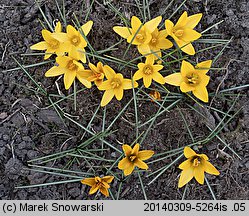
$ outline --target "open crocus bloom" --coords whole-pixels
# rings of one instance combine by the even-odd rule
[[[66,39],[64,34],[58,33],[54,34],[54,37],[58,40],[62,42],[62,49],[65,51],[63,52],[68,52],[69,56],[70,56],[77,60],[81,60],[84,63],[86,63],[86,58],[85,49],[84,49],[87,45],[87,43],[85,39],[81,34],[82,33],[86,36],[90,31],[92,27],[93,23],[92,21],[88,21],[86,24],[82,25],[81,29],[78,32],[73,26],[69,25],[68,24],[66,31],[67,31],[66,35]]]
[[[128,89],[132,89],[133,86],[134,88],[138,87],[138,83],[134,81],[132,86],[132,80],[123,78],[123,75],[120,73],[116,73],[112,68],[107,65],[106,65],[103,67],[105,76],[107,79],[106,81],[102,82],[102,84],[98,86],[98,89],[101,90],[105,90],[104,94],[101,101],[101,106],[106,106],[112,99],[115,96],[117,100],[121,100],[123,97],[123,91]]]
[[[134,15],[131,19],[131,28],[117,26],[113,27],[113,30],[122,37],[128,40],[127,41],[127,42],[132,44],[137,45],[138,51],[143,55],[150,53],[151,53],[150,45],[149,44],[152,38],[152,31],[153,33],[161,21],[163,17],[159,16],[147,22],[143,25],[139,18],[135,16]]]
[[[55,29],[55,33],[51,33],[51,32],[45,29],[42,30],[42,34],[44,41],[42,41],[38,43],[31,46],[30,49],[35,50],[46,50],[44,57],[45,61],[47,59],[54,53],[58,56],[60,56],[64,55],[64,50],[62,46],[62,41],[55,38],[54,35],[58,33],[62,36],[60,37],[65,39],[66,35],[65,33],[61,33],[61,23],[59,22],[57,22]]]
[[[204,172],[215,175],[219,175],[220,174],[218,170],[208,161],[208,157],[204,154],[196,154],[196,152],[189,147],[188,146],[184,148],[184,154],[187,159],[187,160],[180,164],[179,167],[182,171],[179,181],[178,186],[180,188],[184,186],[186,184],[194,177],[197,181],[198,183],[203,184],[204,182]]]
[[[133,77],[134,80],[138,80],[142,78],[143,78],[143,82],[146,88],[147,88],[151,85],[152,81],[153,80],[161,84],[163,84],[165,83],[165,79],[164,78],[159,72],[163,67],[163,65],[155,64],[154,63],[154,57],[151,55],[149,55],[146,59],[145,63],[139,63],[138,65],[138,69],[140,69],[136,71]]]
[[[109,193],[108,188],[110,188],[110,186],[109,184],[113,181],[114,177],[112,176],[106,176],[102,178],[101,178],[97,176],[93,178],[86,178],[81,181],[82,184],[85,184],[91,186],[91,188],[89,192],[90,195],[95,193],[99,190],[101,193],[107,197],[109,196]]]
[[[166,83],[176,86],[180,86],[180,90],[183,92],[187,92],[192,91],[195,96],[204,102],[208,102],[208,93],[206,87],[209,83],[210,77],[205,74],[209,71],[209,70],[211,66],[212,62],[211,60],[205,61],[197,64],[195,67],[188,62],[183,60],[182,63],[181,67],[181,71],[180,73],[176,73],[166,76],[165,79]]]
[[[151,158],[154,153],[155,152],[151,150],[147,150],[139,151],[140,146],[138,143],[132,148],[128,145],[123,145],[122,147],[125,154],[125,158],[124,158],[119,162],[118,167],[120,169],[124,171],[124,175],[126,176],[131,174],[135,168],[136,167],[138,167],[142,169],[148,169],[148,165],[143,161]]]
[[[194,30],[193,31],[194,28],[199,22],[202,17],[201,13],[190,16],[189,17],[186,11],[181,15],[181,16],[178,21],[175,25],[172,21],[168,20],[165,21],[165,27],[168,34],[169,35],[173,38],[182,51],[190,55],[194,55],[195,54],[195,50],[191,43],[191,42],[196,40],[201,37],[201,34]]]
[[[71,57],[66,56],[56,57],[56,62],[58,65],[59,66],[55,66],[48,70],[45,74],[46,77],[51,77],[58,76],[64,74],[64,81],[65,89],[69,89],[76,77],[82,84],[88,88],[92,87],[91,86],[91,82],[85,79],[84,72],[85,74],[85,70],[82,64],[73,58]]]

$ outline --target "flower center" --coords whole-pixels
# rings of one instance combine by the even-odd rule
[[[199,166],[199,165],[201,162],[199,157],[198,157],[194,159],[193,162],[193,166],[195,167]]]
[[[143,73],[147,75],[151,75],[153,73],[153,69],[150,65],[146,65],[143,70]]]
[[[158,41],[157,40],[156,38],[152,38],[151,43],[154,44]]]
[[[67,65],[67,67],[66,65],[67,69],[69,69],[71,71],[75,71],[79,68],[78,67],[77,65],[73,63],[73,60],[70,60]]]
[[[111,86],[114,90],[114,88],[118,88],[122,83],[121,83],[120,79],[117,78],[113,78],[111,82]]]
[[[129,155],[129,159],[132,163],[136,158],[136,156],[135,155],[131,155],[130,157]]]
[[[189,74],[185,77],[187,78],[187,83],[190,85],[195,85],[199,83],[199,76],[195,73],[191,73],[193,74]]]
[[[143,40],[144,38],[145,37],[141,34],[137,34],[136,37],[138,40]]]
[[[183,35],[184,31],[184,30],[179,29],[179,30],[174,31],[175,36],[180,37]]]
[[[78,46],[80,42],[80,38],[78,36],[74,36],[71,38],[71,42],[74,46]]]
[[[49,44],[52,49],[57,49],[59,46],[59,41],[55,39],[51,40]]]

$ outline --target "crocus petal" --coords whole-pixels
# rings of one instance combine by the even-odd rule
[[[148,65],[153,65],[154,63],[154,57],[151,55],[150,55],[146,57],[145,66]]]
[[[163,38],[163,39],[167,37],[168,35],[167,30],[165,29],[158,32],[158,37],[159,39]],[[156,30],[157,30],[157,29],[156,28]]]
[[[159,16],[145,23],[144,25],[146,29],[147,30],[151,33],[155,30],[161,21],[162,20],[162,16]]]
[[[96,193],[98,191],[99,187],[100,186],[96,186],[98,185],[96,184],[92,186],[89,192],[90,195]]]
[[[49,47],[48,46],[47,42],[43,41],[38,43],[37,43],[31,46],[30,49],[35,50],[45,50]]]
[[[123,79],[123,89],[125,89],[123,90],[132,89],[132,80],[128,79]],[[138,83],[134,81],[133,82],[133,87],[136,88],[138,87]]]
[[[208,101],[208,92],[205,86],[195,86],[197,87],[193,90],[193,94],[199,99],[202,100],[202,101],[207,103]]]
[[[131,155],[138,155],[139,150],[140,146],[138,143],[136,143],[131,152]]]
[[[49,53],[52,53],[47,51],[46,52],[44,56],[44,60],[46,60],[51,56],[53,55]]]
[[[188,62],[184,60],[183,59],[181,66],[181,75],[184,77],[188,76],[186,75],[188,74],[196,70],[195,69],[193,66],[194,65],[192,65]]]
[[[189,169],[186,169],[181,172],[180,178],[178,183],[178,187],[180,188],[182,187],[190,181],[193,177],[194,176],[193,169],[191,166]]]
[[[89,81],[94,81],[96,77],[92,71],[90,70],[83,70],[79,72],[80,74],[80,76]]]
[[[76,46],[71,46],[71,48],[68,53],[69,53],[69,57],[76,60],[80,60],[80,53],[78,52],[78,48],[74,47]]]
[[[202,159],[206,161],[210,159],[206,156],[208,155],[202,154],[197,154],[198,156],[202,158]]]
[[[105,176],[102,178],[105,182],[110,183],[113,181],[114,177],[112,176]]]
[[[150,48],[151,47],[147,44],[141,44],[137,46],[138,50],[142,55],[147,55],[145,54],[151,53]]]
[[[187,84],[184,82],[183,81],[180,85],[180,90],[185,93],[188,92],[195,90],[195,87],[192,86]]]
[[[96,73],[97,73],[98,70],[96,66],[93,64],[89,62],[88,65],[93,72]]]
[[[185,28],[184,31],[183,35],[181,36],[181,40],[187,41],[191,42],[189,41],[194,41],[200,38],[201,36],[201,34],[194,30],[189,28]]]
[[[152,76],[150,75],[146,75],[144,76],[143,77],[143,82],[146,88],[147,88],[151,85],[152,81]]]
[[[185,26],[188,28],[192,28],[192,29],[198,24],[202,17],[202,13],[197,13],[199,14],[190,15],[192,16],[187,17],[187,22]]]
[[[204,169],[202,165],[200,165],[194,168],[194,176],[198,183],[203,184],[204,182]]]
[[[51,32],[45,29],[42,30],[42,35],[45,41],[48,42],[52,39],[54,38],[51,37],[52,33]]]
[[[165,20],[165,26],[167,33],[167,34],[172,36],[174,24],[173,22],[169,20]]]
[[[210,69],[210,68],[212,64],[212,60],[208,60],[206,61],[205,61],[198,63],[195,67],[199,72],[204,73],[206,74]]]
[[[76,72],[75,71],[71,71],[67,70],[64,75],[64,85],[66,90],[68,90],[72,84],[75,79],[76,75]]]
[[[55,28],[55,32],[58,33],[60,33],[62,30],[62,26],[60,21],[59,20],[56,24]]]
[[[161,71],[159,70],[163,69],[163,65],[157,64],[155,65],[153,65],[153,71],[156,72]]]
[[[160,49],[168,49],[172,47],[173,45],[173,43],[169,40],[165,38],[160,38],[159,40],[158,38],[157,47],[160,47]]]
[[[207,173],[215,175],[219,175],[220,173],[209,161],[205,161],[203,164],[205,172],[207,172]]]
[[[142,169],[148,169],[148,165],[146,163],[139,159],[136,159],[134,163],[134,165]]]
[[[113,89],[109,89],[111,90],[106,90],[103,95],[101,102],[101,105],[102,107],[107,105],[112,99],[114,97],[114,93]]]
[[[176,42],[183,52],[184,52],[189,55],[193,55],[195,54],[195,50],[193,46],[190,42],[178,41],[176,41]]]
[[[64,52],[69,52],[71,49],[73,45],[69,42],[71,41],[66,41],[60,44],[60,49]]]
[[[109,196],[109,192],[107,188],[103,187],[100,187],[100,191],[104,196],[108,197]]]
[[[67,26],[66,30],[69,38],[70,38],[76,35],[78,36],[79,34],[77,30],[71,25],[67,25]]]
[[[188,146],[187,145],[184,149],[184,155],[186,158],[190,158],[196,155],[196,152],[193,150]]]
[[[86,185],[93,186],[96,182],[95,183],[95,178],[86,178],[82,180],[81,179],[81,183]]]
[[[106,182],[102,180],[101,182],[103,185],[103,187],[108,188],[110,188],[110,185]]]
[[[66,69],[61,67],[55,66],[52,67],[52,68],[48,70],[45,74],[45,77],[52,77],[61,75],[65,73],[66,71]]]
[[[98,86],[99,91],[100,90],[107,90],[112,89],[111,84],[111,80],[107,80],[103,82],[102,83],[100,86]]]
[[[187,169],[191,167],[191,160],[189,159],[187,160],[186,160],[179,165],[179,168],[183,170]]]
[[[154,153],[154,151],[150,150],[142,150],[144,151],[139,151],[137,157],[141,160],[146,160],[150,158],[151,158]]]
[[[91,29],[93,24],[93,21],[88,21],[88,22],[81,26],[81,28],[85,36],[87,36]]]
[[[103,69],[104,71],[104,73],[107,79],[111,79],[115,77],[116,73],[115,72],[110,66],[106,65],[105,65]]]
[[[60,42],[64,42],[68,40],[68,37],[66,33],[60,33],[62,32],[58,33],[52,33],[51,37],[52,35],[52,37]]]
[[[133,171],[135,167],[135,166],[133,163],[132,165],[128,167],[128,168],[124,170],[124,175],[126,176],[130,175]]]
[[[118,101],[119,100],[120,101],[123,97],[123,88],[121,87],[117,88],[114,88],[114,94]]]
[[[132,16],[131,21],[131,26],[133,31],[135,32],[139,29],[142,24],[139,18],[135,16]]]
[[[133,78],[133,80],[138,80],[142,78],[143,78],[143,74],[142,70],[137,70],[134,75]]]
[[[81,74],[85,72],[84,71],[80,72],[78,71],[76,74],[77,79],[86,87],[89,88],[91,88],[91,82],[87,80],[84,76],[84,75]]]
[[[175,74],[171,74],[167,76],[164,78],[166,83],[172,85],[176,86],[180,86],[181,82],[183,81],[181,73],[173,73]]]
[[[165,80],[163,76],[158,72],[154,72],[156,73],[153,73],[152,77],[154,81],[155,81],[161,84],[165,84]]]
[[[59,65],[61,67],[66,68],[67,65],[70,60],[72,60],[70,57],[66,56],[58,56],[60,57],[56,57],[56,61]]]
[[[120,170],[124,170],[133,165],[133,163],[126,157],[124,158],[118,163],[118,167]]]
[[[79,56],[79,60],[83,62],[84,63],[86,63],[86,54],[84,53],[86,53],[85,49],[81,49],[80,52],[78,49]]]
[[[188,16],[186,10],[180,17],[177,22],[175,26],[176,29],[182,28],[185,27],[185,26],[187,22],[187,18]]]
[[[132,150],[131,146],[130,146],[126,144],[122,145],[122,148],[126,156],[129,156],[130,155]]]
[[[115,26],[114,28],[113,26],[113,29],[117,34],[126,39],[131,35],[131,29],[126,27]]]
[[[201,85],[206,86],[207,86],[210,80],[210,77],[206,75],[201,75],[203,76],[200,76],[201,81]]]

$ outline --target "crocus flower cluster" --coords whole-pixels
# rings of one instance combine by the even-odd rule
[[[180,86],[180,90],[185,93],[192,91],[195,96],[204,102],[208,102],[208,93],[206,87],[208,85],[210,77],[206,75],[212,65],[212,61],[210,60],[199,63],[195,66],[192,66],[189,62],[185,61],[182,62],[181,73],[172,74],[163,78],[159,71],[163,69],[163,65],[157,64],[154,65],[154,60],[162,57],[162,54],[161,50],[171,48],[174,44],[166,38],[168,35],[172,37],[181,50],[189,55],[195,55],[195,50],[191,42],[195,41],[201,37],[201,33],[199,33],[194,29],[202,17],[201,13],[190,16],[188,16],[187,12],[184,12],[179,19],[176,24],[169,20],[165,20],[165,29],[159,31],[158,26],[162,19],[161,15],[143,24],[141,22],[137,17],[133,16],[131,19],[131,28],[116,26],[112,29],[123,38],[127,39],[127,42],[138,46],[137,47],[139,52],[146,57],[145,63],[138,63],[138,70],[134,75],[133,79],[136,80],[143,78],[143,82],[146,88],[150,87],[152,80],[160,84],[168,84],[178,86]]]
[[[87,88],[91,88],[93,81],[98,89],[104,92],[101,102],[101,106],[106,106],[114,97],[118,100],[123,99],[123,91],[138,87],[138,83],[136,81],[142,79],[145,87],[149,88],[153,81],[163,85],[164,84],[179,86],[181,91],[185,93],[192,91],[195,96],[204,102],[208,102],[208,93],[206,88],[210,78],[206,74],[210,69],[212,62],[211,60],[205,61],[193,66],[188,61],[183,61],[180,73],[171,74],[165,77],[160,73],[164,67],[157,59],[162,57],[162,50],[171,48],[173,44],[166,36],[170,36],[174,39],[178,47],[184,52],[190,55],[195,55],[195,50],[191,43],[201,37],[201,34],[194,30],[195,27],[200,21],[202,14],[196,14],[189,17],[185,11],[175,25],[169,20],[165,20],[165,29],[159,30],[158,26],[162,20],[161,15],[143,24],[135,15],[131,19],[131,28],[127,27],[117,26],[113,27],[113,30],[122,37],[126,39],[128,43],[136,45],[140,53],[146,57],[145,62],[141,62],[137,64],[138,69],[134,74],[132,80],[123,77],[124,75],[120,73],[116,73],[111,67],[99,61],[96,66],[90,62],[88,64],[89,69],[85,69],[82,63],[86,63],[86,53],[85,48],[87,45],[87,41],[86,37],[92,28],[93,22],[89,21],[78,29],[70,25],[66,26],[66,33],[62,33],[62,27],[60,22],[58,22],[53,33],[45,29],[42,31],[43,41],[31,46],[31,49],[40,50],[45,50],[44,58],[47,59],[53,54],[57,54],[56,65],[50,69],[45,74],[46,77],[51,77],[64,75],[64,83],[65,89],[69,89],[76,78]]]
[[[66,32],[62,32],[62,26],[60,22],[57,23],[53,32],[44,29],[42,32],[43,41],[31,46],[31,50],[45,50],[44,59],[49,59],[54,53],[56,56],[55,65],[45,73],[45,77],[53,77],[63,75],[65,89],[69,89],[72,85],[76,78],[83,85],[87,88],[91,88],[94,82],[99,91],[104,91],[100,105],[104,107],[114,98],[121,100],[124,94],[124,90],[128,90],[133,88],[137,88],[141,79],[146,89],[149,88],[153,81],[162,85],[167,84],[180,87],[180,89],[183,93],[192,92],[194,96],[204,102],[208,102],[208,93],[207,88],[210,78],[207,73],[210,69],[212,64],[212,60],[207,60],[193,65],[189,62],[185,60],[182,61],[180,71],[175,73],[170,74],[164,77],[162,73],[164,67],[163,62],[163,51],[173,47],[173,43],[166,37],[170,36],[174,41],[178,49],[189,55],[195,55],[195,49],[191,43],[200,38],[202,34],[193,29],[197,26],[202,16],[201,13],[189,16],[185,11],[180,17],[176,24],[169,20],[165,20],[165,30],[158,27],[162,20],[161,15],[143,24],[138,17],[134,16],[131,19],[131,27],[116,26],[112,29],[129,43],[137,46],[138,52],[145,57],[145,60],[137,64],[137,68],[131,79],[125,78],[129,74],[124,71],[121,73],[116,71],[108,65],[98,61],[96,65],[90,62],[85,66],[87,62],[86,53],[85,49],[88,44],[87,36],[93,26],[93,22],[89,21],[77,29],[70,25],[66,26]],[[204,154],[198,154],[189,147],[184,147],[184,154],[187,160],[180,164],[181,173],[178,186],[180,188],[187,184],[191,179],[195,178],[199,184],[204,184],[204,172],[215,175],[219,175],[219,171],[208,161],[208,157]],[[151,158],[155,152],[151,150],[144,150],[140,151],[140,144],[136,143],[133,147],[126,144],[122,146],[124,157],[118,162],[118,169],[122,170],[124,176],[131,175],[135,170],[140,169],[147,170],[149,167],[144,161]],[[88,194],[93,194],[99,191],[107,197],[109,194],[110,183],[114,180],[114,176],[95,177],[82,179],[81,183],[92,187]],[[161,100],[161,96],[159,92],[155,90],[149,94],[153,100]]]

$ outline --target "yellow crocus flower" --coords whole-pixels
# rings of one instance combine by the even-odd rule
[[[153,55],[155,60],[162,56],[161,49],[168,49],[172,47],[173,45],[173,43],[169,40],[165,38],[169,35],[168,34],[166,30],[163,30],[159,31],[157,27],[152,33],[151,32],[152,37],[149,43],[150,51],[150,53],[156,53],[151,55]],[[143,55],[149,54],[147,53],[143,53]]]
[[[97,66],[96,66],[93,64],[89,62],[88,67],[89,65],[90,70],[86,70],[85,75],[86,79],[91,82],[94,82],[97,87],[101,85],[103,81],[104,77],[104,71],[103,67],[104,67],[102,63],[100,62],[97,63]]]
[[[63,43],[62,44],[62,48],[64,51],[69,53],[69,56],[73,57],[74,59],[82,61],[84,63],[86,63],[86,58],[85,49],[84,49],[87,45],[87,43],[83,36],[82,37],[81,32],[76,30],[73,26],[69,25],[68,25],[66,29],[66,34],[67,38],[65,41],[65,37],[61,33],[55,34],[54,35],[55,38],[59,40],[65,42]],[[82,25],[81,29],[85,36],[87,36],[90,31],[92,27],[93,23],[92,21],[88,21],[86,24]]]
[[[102,107],[107,105],[112,99],[115,96],[117,100],[121,100],[123,97],[123,91],[128,89],[132,89],[132,81],[129,79],[125,79],[121,73],[116,73],[110,66],[106,65],[103,67],[105,76],[108,79],[105,81],[99,86],[98,87],[99,90],[105,90],[104,94],[101,101],[101,105]],[[134,82],[133,85],[135,89],[138,85],[137,82]]]
[[[38,43],[31,46],[30,49],[35,50],[46,50],[44,57],[45,61],[47,59],[54,53],[58,56],[60,56],[64,55],[64,51],[62,45],[62,41],[55,38],[54,35],[59,33],[63,39],[64,40],[65,40],[66,34],[65,33],[61,33],[61,28],[62,30],[61,23],[59,22],[57,22],[55,29],[55,33],[51,33],[51,32],[45,29],[42,30],[42,34],[44,41],[42,41]]]
[[[182,51],[190,55],[194,55],[195,54],[195,50],[191,43],[191,42],[196,40],[201,37],[201,34],[194,30],[193,31],[194,28],[199,22],[202,17],[201,13],[190,16],[189,17],[186,11],[181,15],[181,16],[178,21],[175,25],[172,21],[168,20],[165,21],[165,25],[167,33],[173,38]]]
[[[139,151],[140,145],[137,143],[132,149],[129,145],[125,144],[122,147],[125,154],[125,158],[124,158],[119,162],[118,167],[119,169],[124,171],[124,175],[126,176],[131,174],[135,168],[136,167],[138,167],[142,169],[148,169],[148,165],[143,161],[151,158],[154,153],[155,152],[151,150],[147,150]]]
[[[107,197],[109,196],[109,193],[108,188],[110,188],[110,186],[109,184],[113,181],[114,177],[112,176],[106,176],[101,178],[98,176],[97,176],[93,178],[86,178],[82,180],[81,179],[81,183],[86,185],[91,186],[91,188],[89,192],[90,195],[95,193],[99,190],[101,193]]]
[[[183,187],[186,184],[194,177],[197,181],[198,183],[203,184],[204,182],[204,172],[215,175],[219,175],[220,174],[218,170],[208,161],[208,157],[204,154],[196,154],[196,152],[189,147],[188,146],[184,148],[184,154],[187,159],[187,160],[180,164],[179,167],[182,170],[178,185],[179,188]]]
[[[48,70],[45,74],[46,77],[51,77],[58,76],[64,74],[64,83],[65,89],[69,89],[76,77],[82,84],[88,88],[92,87],[91,86],[91,82],[85,79],[84,72],[85,74],[85,70],[82,64],[73,58],[71,57],[66,56],[56,57],[56,62],[58,65],[59,66],[55,66]]]
[[[159,72],[163,67],[163,65],[155,64],[154,66],[154,59],[153,55],[149,55],[146,59],[145,63],[139,63],[138,66],[139,70],[136,71],[133,77],[134,80],[138,80],[142,78],[143,78],[143,82],[146,88],[147,88],[151,85],[152,81],[153,80],[161,84],[163,84],[165,83],[165,79],[164,78]]]
[[[210,77],[206,75],[210,68],[212,63],[212,60],[205,61],[197,64],[195,67],[188,62],[183,60],[182,63],[181,67],[181,71],[180,73],[176,73],[166,76],[165,79],[166,83],[172,85],[176,86],[180,86],[180,90],[183,92],[187,92],[192,91],[195,96],[204,102],[208,102],[208,94],[206,86],[208,85],[210,78]]]
[[[138,17],[134,16],[132,16],[131,21],[131,28],[124,27],[118,26],[113,27],[113,30],[122,37],[128,40],[127,41],[127,42],[132,44],[137,45],[138,51],[143,55],[151,52],[149,44],[152,38],[152,34],[159,24],[161,22],[162,18],[163,17],[159,16],[143,24],[142,23]]]

